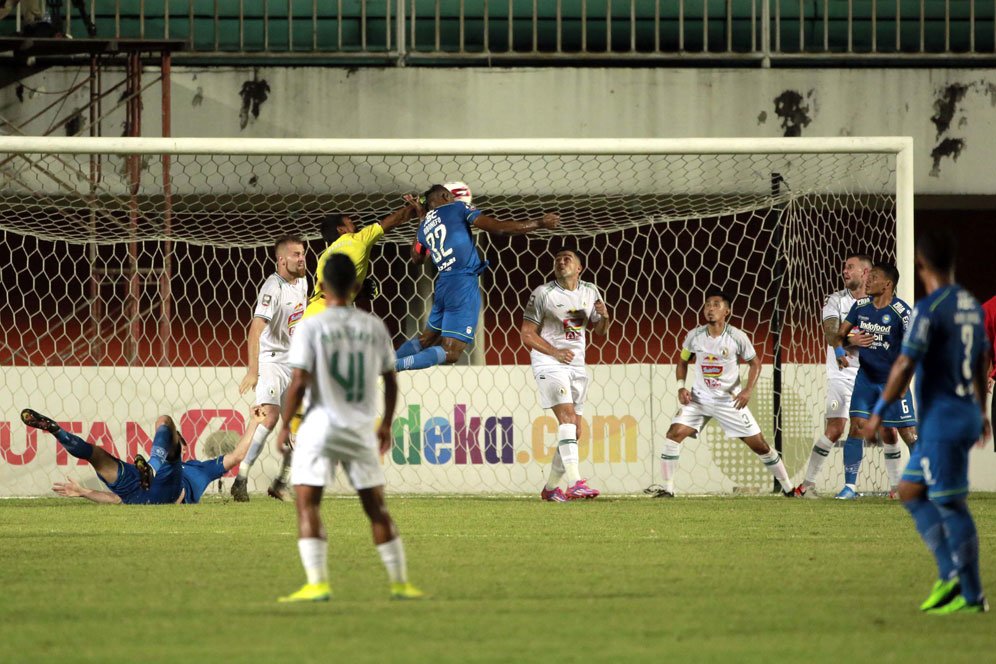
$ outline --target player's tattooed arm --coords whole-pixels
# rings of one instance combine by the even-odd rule
[[[840,327],[840,322],[838,318],[826,318],[822,323],[826,344],[831,347],[836,346],[841,339],[838,334]]]

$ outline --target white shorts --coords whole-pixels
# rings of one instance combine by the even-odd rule
[[[588,378],[585,368],[581,366],[562,365],[564,366],[546,366],[534,368],[534,377],[537,383],[541,405],[545,410],[561,404],[573,404],[577,415],[583,414],[583,409],[588,386]]]
[[[690,427],[701,433],[703,427],[714,417],[717,421],[728,438],[745,438],[762,433],[748,406],[739,410],[735,409],[732,403],[714,403],[702,404],[694,401],[688,405],[682,406],[672,422]]]
[[[255,405],[282,405],[283,395],[290,383],[291,377],[291,368],[287,364],[267,363],[260,363],[258,377],[255,392]]]
[[[851,397],[854,385],[854,381],[829,380],[827,384],[826,419],[832,419],[837,418],[848,419]]]
[[[360,432],[334,425],[326,411],[314,410],[306,415],[298,431],[291,468],[291,480],[293,485],[325,486],[330,475],[341,464],[354,490],[366,489],[385,485],[385,478],[378,454],[376,438],[372,431]]]

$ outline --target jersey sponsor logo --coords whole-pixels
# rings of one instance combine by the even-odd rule
[[[261,307],[269,307],[272,301],[272,296],[268,294],[264,294],[261,299]]]
[[[859,330],[872,334],[887,335],[891,333],[891,325],[881,325],[876,323],[866,322],[862,322]],[[885,318],[884,316],[882,321],[888,322]]]

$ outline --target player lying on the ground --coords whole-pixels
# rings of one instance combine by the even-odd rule
[[[261,406],[266,416],[262,422],[253,424],[254,432],[251,445],[231,487],[231,495],[236,502],[248,502],[248,473],[260,455],[271,432],[276,427],[284,392],[290,380],[290,371],[286,364],[288,348],[296,326],[303,317],[308,297],[306,257],[304,242],[296,236],[286,236],[275,242],[274,253],[276,269],[265,281],[259,292],[247,340],[247,372],[239,386],[239,393],[243,394],[250,390],[255,392],[254,406]],[[279,482],[279,474],[273,482]]]
[[[907,391],[915,370],[917,378],[917,401],[921,416],[921,434],[899,483],[899,495],[914,520],[916,528],[935,558],[940,576],[920,609],[934,614],[977,613],[988,611],[979,575],[979,542],[976,527],[967,505],[969,450],[992,434],[985,412],[987,353],[982,310],[973,296],[954,281],[956,246],[951,233],[934,231],[921,236],[916,245],[917,269],[927,294],[916,306],[897,361],[893,364],[886,383],[866,425],[866,437],[872,438],[887,416],[890,406]]]
[[[860,365],[855,380],[849,412],[851,420],[843,452],[845,471],[845,485],[835,498],[850,500],[858,497],[857,482],[863,457],[864,443],[863,427],[887,380],[890,368],[900,352],[903,336],[908,326],[910,307],[894,294],[900,275],[894,264],[878,263],[869,271],[866,283],[866,297],[856,301],[840,327],[835,351],[840,369],[845,371],[850,365],[842,340],[847,339],[859,348]],[[882,432],[884,463],[890,487],[889,498],[896,498],[902,467],[901,452],[894,427],[911,450],[916,441],[916,413],[911,393],[907,391],[900,400],[883,413],[885,428]]]
[[[575,499],[591,499],[599,496],[599,491],[588,486],[586,481],[580,477],[577,426],[579,417],[582,413],[588,386],[588,376],[585,368],[586,328],[604,337],[607,333],[610,321],[607,308],[595,286],[579,279],[583,264],[577,252],[568,249],[557,252],[554,257],[555,280],[542,285],[532,293],[526,305],[520,330],[522,342],[530,351],[531,363],[539,391],[541,407],[552,409],[558,421],[558,446],[553,458],[547,483],[540,494],[544,501],[559,502]],[[557,485],[566,473],[568,488],[565,493]]]
[[[707,291],[703,311],[707,324],[690,330],[683,344],[676,371],[680,409],[669,427],[661,457],[662,486],[648,488],[646,492],[658,498],[674,498],[674,477],[677,469],[682,443],[686,438],[697,436],[708,421],[715,418],[727,436],[739,438],[750,448],[779,483],[785,496],[793,497],[794,488],[778,452],[768,446],[758,425],[747,405],[761,372],[761,361],[747,335],[726,322],[731,313],[731,298],[721,291],[712,289]],[[692,391],[685,388],[689,362],[694,357],[698,369]],[[739,360],[747,362],[750,368],[746,387],[740,388]]]
[[[523,222],[499,220],[455,200],[453,193],[442,185],[433,185],[424,195],[425,202],[424,213],[412,251],[412,260],[420,264],[430,257],[438,272],[434,286],[433,303],[426,328],[420,335],[405,342],[397,350],[396,370],[401,371],[455,363],[468,344],[473,342],[481,306],[480,277],[489,264],[479,256],[472,233],[473,227],[494,235],[515,235],[528,233],[541,229],[555,229],[559,223],[559,214],[547,212],[542,219]]]
[[[133,463],[127,463],[61,428],[55,421],[30,409],[24,409],[21,414],[22,421],[28,426],[49,432],[74,457],[87,460],[109,491],[90,490],[82,487],[69,477],[65,483],[55,483],[53,489],[57,494],[69,497],[82,497],[97,503],[118,504],[148,504],[197,503],[210,483],[218,479],[241,462],[252,440],[253,424],[262,421],[265,415],[260,407],[252,409],[253,422],[247,423],[246,430],[237,446],[232,452],[207,461],[181,461],[182,446],[186,444],[169,416],[159,416],[149,460],[138,454]]]
[[[289,452],[290,422],[306,397],[307,408],[296,438],[291,477],[295,487],[298,519],[298,549],[308,582],[292,595],[280,598],[281,602],[327,601],[331,594],[327,574],[327,536],[320,512],[322,493],[330,473],[341,463],[371,523],[374,542],[389,576],[391,597],[401,599],[416,599],[423,594],[408,582],[404,546],[384,501],[385,480],[380,458],[391,446],[391,427],[397,396],[397,383],[394,368],[395,356],[389,333],[380,318],[349,305],[356,282],[356,267],[348,256],[334,253],[326,262],[322,277],[328,310],[304,321],[291,344],[289,364],[294,369],[282,411],[284,424],[278,436],[278,451]],[[385,397],[383,417],[376,429],[379,375],[384,377]]]

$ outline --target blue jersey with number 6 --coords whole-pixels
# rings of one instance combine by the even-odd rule
[[[921,417],[921,427],[943,439],[962,438],[975,441],[981,431],[981,413],[973,381],[980,354],[984,352],[986,340],[983,324],[982,309],[972,295],[955,283],[936,290],[916,305],[902,348],[902,353],[917,363],[917,402]]]
[[[438,276],[443,277],[449,275],[476,275],[482,272],[486,265],[480,258],[472,234],[472,223],[481,214],[479,210],[469,207],[463,202],[455,201],[430,210],[421,222],[417,235],[418,242],[429,249],[431,259],[438,271]]]

